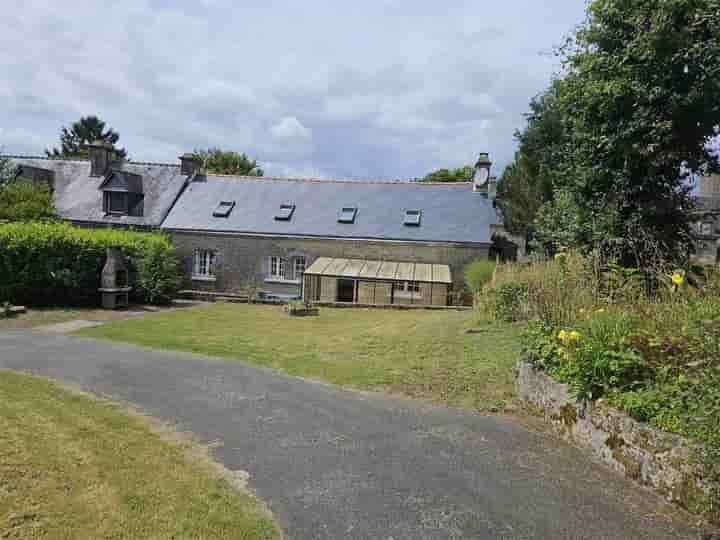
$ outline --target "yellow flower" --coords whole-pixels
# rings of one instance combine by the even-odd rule
[[[677,286],[679,286],[684,282],[684,278],[682,274],[680,272],[676,272],[672,275],[671,279],[673,283]]]
[[[603,308],[601,308],[597,310],[596,313],[599,314],[605,313],[606,310]]]
[[[581,336],[581,335],[578,331],[574,330],[569,333],[569,339],[572,341],[578,340]]]
[[[566,341],[568,336],[568,334],[564,329],[559,331],[558,338],[562,341]]]

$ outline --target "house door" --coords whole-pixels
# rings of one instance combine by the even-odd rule
[[[337,302],[354,302],[354,296],[355,284],[354,280],[340,279],[339,278],[337,286]]]

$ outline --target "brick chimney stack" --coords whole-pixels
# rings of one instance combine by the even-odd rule
[[[709,197],[720,197],[720,174],[716,174],[714,175],[704,176],[700,178],[699,195]]]
[[[185,153],[179,157],[181,165],[181,173],[189,176],[198,172],[199,172],[202,166],[202,162],[200,158],[196,155],[192,153]]]
[[[90,176],[97,177],[104,176],[112,163],[114,152],[114,145],[108,141],[101,140],[97,140],[88,145],[91,168]]]

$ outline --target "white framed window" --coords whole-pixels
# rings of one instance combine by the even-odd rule
[[[703,222],[701,225],[701,234],[705,235],[709,235],[712,234],[712,224],[708,222]]]
[[[295,280],[301,280],[306,268],[306,262],[305,257],[295,257],[293,260],[293,274]]]
[[[278,257],[273,256],[269,258],[269,273],[268,277],[272,279],[285,280],[285,274],[286,266],[285,259]]]
[[[194,253],[193,268],[192,278],[200,280],[215,280],[215,258],[216,260],[215,252],[211,250],[196,250]]]

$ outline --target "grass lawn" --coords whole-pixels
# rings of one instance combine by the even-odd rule
[[[171,538],[272,539],[281,537],[268,511],[249,491],[230,478],[230,474],[208,457],[205,449],[157,422],[117,404],[65,388],[47,379],[0,369],[0,537],[18,539],[42,538],[61,539],[166,539]]]
[[[289,317],[277,306],[218,303],[153,316],[143,319],[119,321],[80,331],[81,335],[130,342],[151,347],[196,352],[208,355],[244,360],[290,373],[363,389],[382,389],[417,397],[431,398],[448,404],[487,410],[513,409],[514,405],[514,367],[518,354],[520,326],[492,324],[478,320],[478,314],[471,311],[411,311],[372,309],[321,309],[320,317]],[[465,328],[480,325],[483,333],[465,334]]]
[[[70,308],[54,308],[50,307],[38,308],[30,308],[25,314],[19,314],[9,318],[0,318],[0,330],[7,329],[25,329],[54,324],[79,319],[98,321],[108,321],[124,319],[134,316],[135,312],[149,310],[143,306],[131,306],[130,311],[117,310],[119,311],[104,310],[97,308],[84,308],[80,307]],[[169,308],[151,308],[147,313]]]

